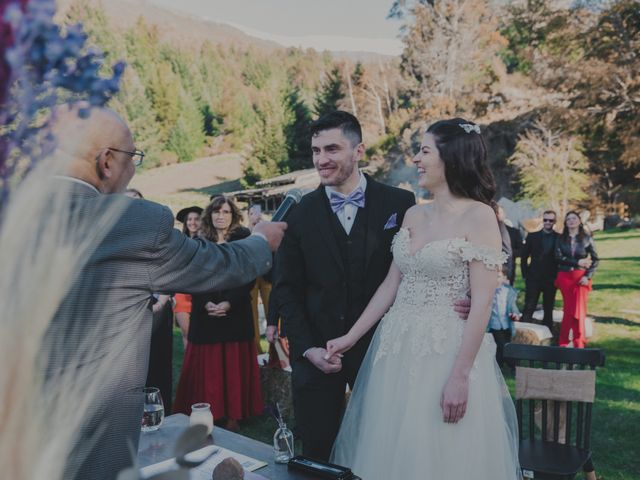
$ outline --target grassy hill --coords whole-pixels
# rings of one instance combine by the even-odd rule
[[[129,186],[141,191],[146,198],[169,206],[175,214],[181,208],[192,205],[206,206],[211,194],[237,190],[241,188],[239,180],[242,175],[242,167],[243,157],[238,154],[224,154],[200,158],[188,163],[180,163],[156,168],[137,173]]]

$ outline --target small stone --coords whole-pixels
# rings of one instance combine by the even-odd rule
[[[213,471],[212,480],[244,480],[244,470],[237,460],[230,457],[225,459],[217,465]]]

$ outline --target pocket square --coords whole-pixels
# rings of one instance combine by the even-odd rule
[[[384,230],[386,230],[394,228],[398,226],[397,223],[397,213],[393,213],[389,218],[385,224],[384,226]]]

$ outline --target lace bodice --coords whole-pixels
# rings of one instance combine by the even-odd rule
[[[457,299],[465,298],[469,290],[469,262],[476,260],[483,262],[487,269],[497,270],[507,259],[504,253],[485,246],[475,246],[462,237],[431,241],[412,254],[410,250],[410,236],[408,228],[401,228],[393,240],[392,249],[395,261],[403,275],[393,306],[382,320],[380,328],[380,342],[376,357],[376,361],[383,356],[409,347],[416,356],[431,353],[443,353],[448,344],[457,349],[460,343],[464,324],[453,310],[453,304]]]

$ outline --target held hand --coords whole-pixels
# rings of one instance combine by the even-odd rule
[[[459,299],[454,302],[454,311],[459,314],[457,315],[462,319],[466,321],[468,318],[470,310],[471,302],[470,298],[465,298],[463,299]]]
[[[254,228],[253,233],[259,233],[265,236],[272,252],[275,252],[278,248],[284,236],[287,225],[285,222],[264,222],[260,221]]]
[[[270,325],[266,327],[266,333],[265,331],[266,338],[269,343],[274,343],[278,338],[278,330],[276,326],[274,326]]]
[[[588,258],[578,259],[578,264],[579,266],[584,268],[588,268],[591,266],[592,262],[592,260]]]
[[[467,378],[456,376],[450,376],[443,390],[440,404],[443,414],[443,421],[446,423],[456,423],[465,416],[467,404],[469,383]]]
[[[327,344],[325,359],[328,359],[335,356],[342,356],[342,354],[352,348],[355,342],[352,341],[346,334],[344,336],[328,341]]]
[[[584,286],[588,285],[590,279],[585,276],[584,276],[578,281],[579,285]]]
[[[317,348],[313,348],[307,352],[306,359],[310,362],[317,368],[326,374],[336,373],[340,371],[342,367],[341,359],[336,356],[325,359],[327,352],[324,348],[318,347]]]

